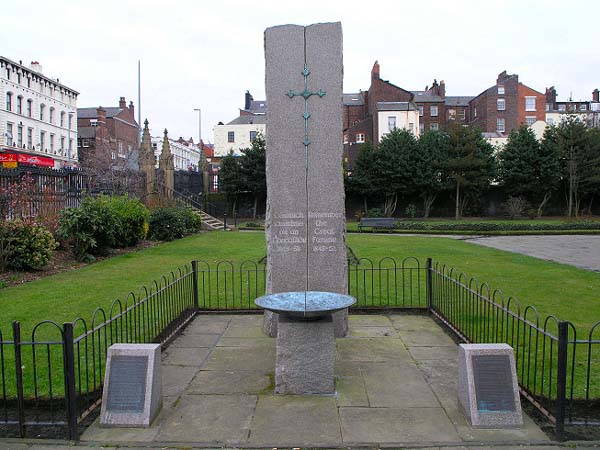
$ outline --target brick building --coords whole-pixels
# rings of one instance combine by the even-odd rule
[[[504,71],[499,74],[495,85],[485,90],[469,102],[470,117],[468,123],[477,126],[485,133],[496,133],[504,135],[524,124],[531,125],[538,121],[545,121],[545,106],[546,100],[545,95],[519,82],[518,75],[514,74],[510,75]]]
[[[78,136],[78,151],[82,165],[89,164],[94,160],[109,167],[116,168],[138,169],[138,152],[140,144],[139,137],[139,128],[135,118],[133,101],[127,106],[124,96],[120,98],[118,107],[96,107],[78,108],[77,112]]]
[[[558,101],[557,96],[556,87],[552,86],[546,89],[545,95],[546,107],[546,121],[548,125],[558,124],[566,114],[576,115],[581,121],[589,127],[600,127],[600,92],[596,88],[592,93],[592,101],[584,100],[574,101],[571,97],[566,101]]]

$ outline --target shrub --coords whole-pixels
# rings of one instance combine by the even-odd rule
[[[63,211],[59,220],[59,228],[56,235],[71,242],[74,255],[80,260],[94,260],[90,255],[105,255],[115,244],[115,238],[122,225],[120,219],[109,205],[109,201],[107,197],[102,196],[97,198],[88,198],[83,200],[79,208],[68,208]]]
[[[50,232],[41,226],[27,224],[20,220],[15,220],[4,224],[0,231],[0,269],[25,270],[35,270],[40,269],[47,264],[51,256],[53,250],[57,248],[57,243]]]
[[[126,196],[116,196],[109,199],[107,205],[118,218],[120,222],[120,226],[115,231],[115,244],[119,247],[126,247],[133,246],[146,238],[148,227],[148,221],[150,217],[150,211],[137,199],[131,199]]]
[[[522,197],[509,197],[503,206],[504,206],[508,214],[510,219],[514,219],[520,217],[522,217],[525,212],[528,208],[528,202]]]
[[[196,232],[200,229],[200,217],[195,214],[190,208],[182,207],[162,207],[152,211],[149,222],[149,238],[155,240],[169,241],[183,237],[185,234]]]
[[[372,208],[368,210],[366,216],[370,218],[376,218],[383,217],[385,216],[383,211],[379,208]]]

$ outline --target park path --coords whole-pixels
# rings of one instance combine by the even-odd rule
[[[600,235],[561,235],[529,236],[505,236],[477,237],[466,239],[466,242],[527,255],[546,260],[572,265],[579,268],[600,272]]]

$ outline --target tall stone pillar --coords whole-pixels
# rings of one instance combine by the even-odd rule
[[[144,126],[139,154],[139,162],[140,170],[145,176],[145,194],[148,199],[154,194],[156,193],[156,165],[157,163],[156,156],[152,147],[148,121],[147,118],[144,122]]]
[[[159,161],[159,168],[166,192],[164,193],[167,198],[173,198],[174,184],[174,159],[170,149],[170,145],[168,139],[168,132],[165,128],[161,153]]]

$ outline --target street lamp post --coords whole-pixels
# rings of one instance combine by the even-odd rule
[[[199,130],[199,140],[198,142],[200,146],[201,142],[201,109],[199,108],[195,108],[194,111],[197,111],[199,114],[199,120],[198,124]]]

